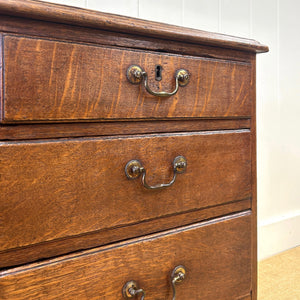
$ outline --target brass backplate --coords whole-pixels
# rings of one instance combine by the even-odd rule
[[[139,84],[141,83],[143,79],[143,75],[142,75],[144,71],[143,70],[140,66],[136,65],[131,65],[127,70],[127,79],[128,79],[130,83],[135,84]]]
[[[180,266],[175,267],[173,271],[172,272],[171,277],[172,279],[178,275],[180,273],[182,273],[184,276],[182,279],[179,279],[176,281],[177,283],[183,281],[185,276],[186,272],[186,270],[184,266],[182,265],[178,265]]]
[[[127,299],[132,298],[135,296],[131,294],[130,294],[129,290],[132,288],[133,290],[137,290],[138,289],[137,287],[137,283],[135,281],[131,280],[132,281],[128,281],[123,287],[122,292],[124,298]]]
[[[177,173],[181,174],[185,172],[187,167],[187,161],[185,157],[183,156],[177,156],[174,160],[173,164],[174,168],[174,169]]]
[[[135,179],[139,177],[141,173],[140,171],[142,167],[142,164],[137,160],[132,160],[128,162],[125,167],[125,173],[128,179]]]
[[[190,75],[188,71],[184,69],[181,69],[176,72],[176,76],[178,77],[178,82],[181,87],[185,86],[189,83],[190,77]]]

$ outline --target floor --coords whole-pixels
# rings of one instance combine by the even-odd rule
[[[258,300],[300,300],[300,246],[281,253],[272,257],[259,262],[258,269]]]

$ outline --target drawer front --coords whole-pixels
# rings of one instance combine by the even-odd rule
[[[1,219],[1,250],[9,249],[119,226],[123,226],[161,217],[243,199],[251,198],[250,134],[248,130],[232,131],[169,134],[62,140],[51,141],[13,142],[0,142],[0,151],[1,199],[0,203]],[[125,166],[131,159],[138,159],[146,169],[146,183],[153,185],[169,182],[173,176],[172,161],[177,155],[183,155],[187,160],[187,169],[185,173],[177,175],[176,181],[171,187],[157,190],[148,190],[141,185],[141,178],[130,180],[125,175]]]
[[[246,212],[230,216],[222,219],[209,221],[119,244],[93,250],[88,252],[34,265],[28,265],[19,269],[15,269],[0,273],[0,299],[122,299],[122,288],[127,281],[134,280],[138,283],[139,287],[144,289],[146,293],[145,299],[172,299],[172,292],[170,280],[172,269],[178,265],[183,265],[186,269],[186,276],[184,280],[176,285],[176,299],[183,300],[249,299],[246,295],[250,295],[251,289],[251,214]]]
[[[251,115],[250,83],[251,69],[249,63],[233,62],[194,57],[112,48],[39,39],[4,36],[4,106],[3,118],[4,122],[41,121],[59,121],[119,119],[156,118],[212,117],[245,117]],[[186,69],[190,74],[190,82],[184,87],[180,87],[176,95],[166,98],[159,98],[149,94],[142,85],[131,84],[127,79],[127,67],[138,64],[148,73],[150,88],[154,91],[173,91],[175,86],[175,74],[178,69]],[[156,65],[162,65],[162,81],[155,81]]]

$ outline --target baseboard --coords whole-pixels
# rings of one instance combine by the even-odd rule
[[[258,223],[258,261],[269,257],[281,252],[300,245],[300,211],[296,211],[282,216],[278,216]]]

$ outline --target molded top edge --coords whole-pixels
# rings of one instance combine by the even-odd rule
[[[33,0],[0,0],[0,14],[53,22],[74,25],[130,34],[133,34],[145,36],[192,43],[197,44],[228,48],[258,53],[266,52],[269,50],[268,47],[254,40],[215,33],[156,22],[118,15],[74,7]]]

